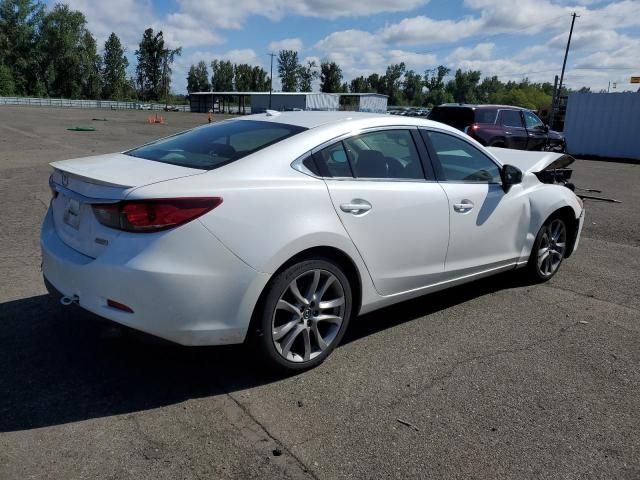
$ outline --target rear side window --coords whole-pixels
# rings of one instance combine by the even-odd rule
[[[521,116],[520,111],[512,110],[501,110],[501,122],[503,126],[506,126],[522,128],[523,126],[522,120]]]
[[[244,157],[301,132],[307,129],[298,126],[278,123],[249,120],[237,120],[220,122],[190,130],[129,151],[124,153],[130,156],[192,168],[208,170],[214,169]]]
[[[384,130],[362,134],[343,141],[352,162],[356,177],[360,178],[417,179],[424,179],[424,174],[418,153],[410,131],[406,130]]]
[[[347,155],[342,142],[338,142],[315,153],[313,156],[314,161],[321,176],[326,177],[353,177],[353,175]]]

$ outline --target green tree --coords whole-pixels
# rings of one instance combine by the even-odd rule
[[[402,96],[400,88],[402,83],[402,78],[406,69],[404,62],[399,63],[401,64],[392,64],[387,67],[383,82],[384,86],[384,94],[388,95],[390,105],[396,105],[400,104],[402,100]]]
[[[0,96],[11,96],[15,94],[15,85],[12,72],[8,66],[0,64]]]
[[[402,85],[403,89],[403,95],[409,105],[413,105],[415,106],[422,105],[423,95],[422,88],[423,90],[423,80],[421,75],[414,72],[413,70],[408,70],[405,74]]]
[[[350,83],[350,87],[349,89],[351,93],[364,93],[369,92],[369,85],[366,78],[363,76],[358,76],[360,77],[353,78]]]
[[[384,78],[377,73],[373,73],[367,77],[367,82],[369,87],[369,91],[377,93],[384,94],[385,91]]]
[[[331,93],[334,92],[340,92],[342,85],[342,71],[338,64],[332,61],[332,62],[325,61],[321,63],[320,70],[320,88],[321,92]]]
[[[251,79],[250,90],[258,92],[265,91],[269,91],[270,83],[269,77],[267,72],[262,68],[258,66],[253,66],[251,73]]]
[[[300,65],[298,69],[298,90],[302,92],[312,92],[312,82],[318,78],[319,74],[317,70],[318,67],[315,61],[311,60],[307,61],[306,65]]]
[[[86,92],[86,88],[83,82],[83,75],[89,72],[93,72],[93,67],[89,64],[94,61],[91,50],[95,51],[95,42],[86,29],[86,20],[82,12],[71,10],[67,5],[56,4],[53,9],[44,16],[40,30],[39,44],[37,49],[40,56],[41,77],[44,83],[47,95],[57,97],[78,98]]]
[[[209,81],[209,75],[206,62],[201,61],[196,65],[191,65],[187,78],[187,89],[188,93],[195,92],[209,91],[211,88]]]
[[[291,92],[295,91],[298,84],[298,78],[300,71],[300,66],[298,58],[298,52],[294,50],[281,50],[278,55],[277,63],[278,73],[280,77],[283,92]]]
[[[101,74],[102,66],[102,59],[97,50],[97,43],[93,36],[89,31],[85,31],[83,36],[81,48],[81,58],[80,69],[82,90],[81,94],[83,98],[92,99],[97,99],[101,98],[102,88],[102,78]]]
[[[159,100],[164,97],[168,96],[170,89],[170,80],[172,71],[171,66],[175,57],[181,55],[181,47],[174,49],[166,48],[162,30],[154,34],[153,28],[147,28],[144,32],[138,48],[135,52],[137,58],[136,79],[140,98],[146,100]]]
[[[505,88],[503,83],[499,80],[497,76],[490,77],[492,78],[487,77],[478,85],[477,90],[476,96],[479,102],[484,103],[488,103],[492,101],[490,99],[494,97]]]
[[[447,91],[452,95],[455,102],[464,103],[478,103],[477,92],[477,87],[481,77],[481,72],[469,70],[464,72],[459,68],[456,72],[453,80],[449,81],[446,87]]]
[[[440,65],[433,69],[429,69],[424,72],[424,83],[427,90],[424,100],[424,104],[430,107],[453,101],[452,97],[445,89],[445,85],[444,78],[450,73],[450,69],[443,65]]]
[[[45,14],[44,5],[41,1],[27,0],[0,0],[0,65],[7,66],[3,75],[6,89],[11,82],[14,94],[23,95],[39,95],[44,93],[43,85],[40,79],[40,57],[37,47],[42,21]]]
[[[233,91],[234,67],[231,61],[219,60],[213,60],[211,64],[212,72],[212,91]]]
[[[102,62],[103,98],[117,100],[127,98],[127,80],[126,73],[129,63],[125,55],[125,51],[118,36],[112,32],[105,43]]]
[[[236,91],[251,91],[252,73],[252,66],[248,64],[239,64],[234,66],[234,82]]]

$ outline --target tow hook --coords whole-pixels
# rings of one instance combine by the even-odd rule
[[[79,303],[79,297],[78,295],[74,295],[72,296],[64,296],[60,299],[60,303],[64,306],[68,306],[74,303],[77,304]]]

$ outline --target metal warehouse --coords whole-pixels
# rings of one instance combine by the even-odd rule
[[[320,110],[324,111],[347,110],[370,112],[387,112],[387,96],[373,93],[362,93],[358,94],[344,93],[300,92],[274,92],[270,96],[269,92],[192,92],[190,96],[190,111],[204,113],[210,110],[218,112],[227,111],[232,111],[240,113],[260,113],[269,109],[281,111],[294,110]]]
[[[589,155],[613,158],[622,158],[640,160],[640,93],[623,92],[625,93],[577,93],[569,96],[564,127],[564,131],[567,142],[567,150],[574,155]]]

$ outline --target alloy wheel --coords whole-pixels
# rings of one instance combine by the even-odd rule
[[[559,219],[555,219],[548,224],[544,229],[541,239],[538,251],[537,266],[539,273],[544,277],[550,277],[556,272],[565,255],[566,247],[567,232],[564,222]]]
[[[303,273],[292,280],[281,295],[276,305],[271,322],[272,340],[277,351],[282,357],[291,362],[306,362],[315,358],[332,345],[336,338],[344,321],[345,309],[345,296],[343,286],[335,275],[325,269],[314,269]]]

